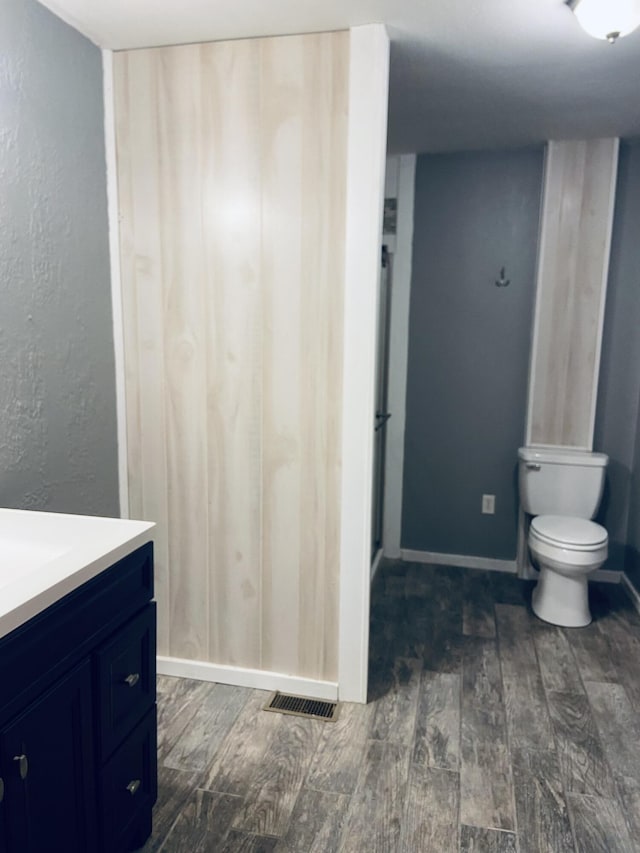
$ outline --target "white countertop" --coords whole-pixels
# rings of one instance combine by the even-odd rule
[[[4,636],[145,543],[152,540],[154,523],[119,519],[4,509],[0,509],[0,637]]]

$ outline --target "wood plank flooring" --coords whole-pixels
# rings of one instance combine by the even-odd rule
[[[159,677],[159,798],[154,815],[154,831],[143,852],[272,853],[624,853],[640,849],[640,619],[619,585],[591,585],[593,623],[585,629],[561,629],[538,621],[529,608],[531,585],[505,574],[402,563],[382,563],[372,589],[369,705],[343,705],[337,724],[262,712],[266,692]]]

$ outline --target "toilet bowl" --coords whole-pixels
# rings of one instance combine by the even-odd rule
[[[528,541],[531,554],[540,571],[538,582],[532,597],[532,609],[539,618],[550,623],[566,627],[584,627],[591,622],[588,598],[588,578],[591,573],[601,567],[607,558],[608,548],[608,532],[600,525],[588,520],[571,516],[544,515],[535,517],[530,524]]]
[[[534,614],[545,621],[564,627],[584,627],[591,622],[588,598],[588,576],[604,564],[608,551],[608,537],[606,529],[591,520],[597,512],[602,494],[608,456],[588,451],[550,447],[527,447],[519,449],[519,490],[522,506],[529,524],[528,545],[532,561],[539,570],[538,582],[531,597]]]

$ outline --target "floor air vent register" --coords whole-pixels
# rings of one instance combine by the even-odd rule
[[[300,696],[275,692],[265,706],[263,710],[333,722],[337,720],[339,707],[337,702],[323,701]]]

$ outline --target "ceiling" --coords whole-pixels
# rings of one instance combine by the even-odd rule
[[[640,137],[640,29],[612,45],[587,36],[562,0],[288,0],[41,0],[41,2],[101,47],[116,49],[340,29],[373,22],[386,23],[391,40],[389,153],[478,149],[522,146],[554,138],[585,138],[603,136]]]

